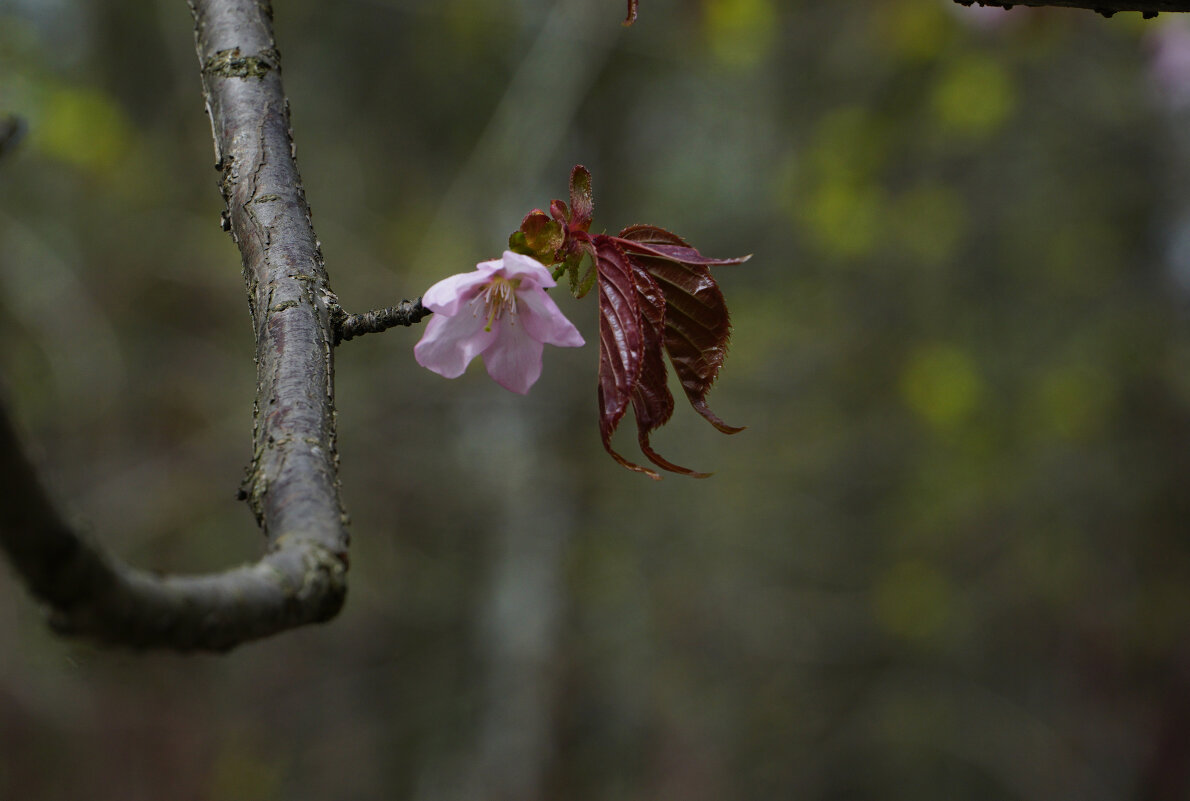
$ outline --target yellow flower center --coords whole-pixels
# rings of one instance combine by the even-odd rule
[[[506,312],[511,316],[510,324],[515,321],[516,311],[516,291],[520,283],[520,278],[509,280],[501,276],[495,276],[482,295],[487,318],[486,331],[490,331],[495,320],[500,320]]]

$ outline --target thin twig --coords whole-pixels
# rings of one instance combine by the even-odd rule
[[[335,345],[369,333],[379,333],[396,326],[409,327],[433,313],[422,306],[420,297],[415,301],[403,300],[398,306],[369,311],[361,314],[343,314],[335,328]]]

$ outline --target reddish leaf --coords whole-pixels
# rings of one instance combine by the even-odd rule
[[[697,472],[673,463],[656,453],[650,443],[650,433],[669,421],[674,408],[673,396],[668,390],[663,351],[670,333],[667,323],[667,297],[663,286],[634,256],[626,254],[614,237],[599,235],[591,239],[596,250],[600,293],[600,373],[599,394],[600,428],[604,447],[618,463],[629,469],[659,478],[658,473],[626,460],[611,447],[610,440],[629,404],[633,407],[641,450],[649,460],[663,469],[695,477],[705,477],[710,474]],[[681,379],[682,367],[675,361]]]
[[[728,259],[718,259],[704,256],[695,248],[671,245],[654,244],[626,241],[623,246],[632,252],[680,263],[707,267],[740,264],[749,260],[750,256],[732,258]]]
[[[715,380],[725,358],[731,327],[725,300],[706,267],[667,261],[650,257],[638,257],[648,271],[658,280],[667,300],[665,347],[691,406],[720,431],[729,434],[739,433],[743,428],[728,425],[710,410],[706,403],[706,396]]]
[[[726,259],[718,259],[706,257],[675,234],[654,226],[644,225],[633,225],[621,231],[618,238],[624,240],[620,244],[628,250],[669,260],[693,265],[716,266],[740,264],[749,260],[752,255]]]
[[[564,243],[565,233],[561,224],[553,220],[540,210],[533,210],[523,220],[520,231],[524,236],[524,246],[530,251],[525,255],[532,255],[547,264],[556,262],[555,255]]]
[[[567,273],[572,294],[581,298],[594,284],[598,286],[600,351],[598,394],[600,435],[605,449],[620,465],[659,480],[658,472],[629,461],[612,449],[611,440],[630,404],[633,408],[641,451],[654,464],[663,469],[695,477],[709,476],[675,464],[656,454],[650,443],[650,434],[669,420],[674,410],[674,399],[667,386],[666,354],[692,407],[720,431],[731,434],[743,430],[726,424],[707,407],[706,397],[724,362],[731,326],[725,301],[708,267],[744,263],[749,257],[726,259],[707,258],[677,235],[649,224],[630,226],[615,236],[589,233],[594,208],[590,173],[580,164],[571,171],[570,205],[555,199],[549,206],[549,217],[539,211],[532,212],[509,241],[516,250],[545,258],[552,249],[555,279]],[[593,269],[579,275],[586,255],[592,256]],[[629,0],[629,23],[636,17],[636,0]]]
[[[638,0],[628,0],[628,10],[627,17],[622,25],[629,26],[636,20],[637,12]]]
[[[731,328],[726,303],[707,265],[738,264],[750,258],[714,259],[705,257],[674,234],[652,226],[633,226],[622,231],[617,243],[627,250],[629,259],[650,273],[658,282],[666,298],[665,347],[691,406],[720,431],[730,434],[738,433],[742,428],[728,425],[708,408],[706,397],[724,361]]]
[[[570,223],[572,229],[576,228],[583,231],[588,231],[593,217],[594,206],[590,172],[580,164],[573,168],[570,183],[571,214]]]
[[[654,451],[649,441],[651,432],[668,422],[674,410],[674,399],[668,388],[663,352],[663,341],[665,330],[666,302],[661,288],[656,280],[645,270],[633,263],[633,272],[643,337],[643,349],[641,374],[632,394],[632,404],[637,425],[639,446],[648,459],[663,469],[697,478],[709,477],[709,473],[696,472],[668,461]]]
[[[601,439],[606,450],[622,466],[659,480],[658,473],[628,461],[611,447],[610,439],[628,407],[641,374],[644,338],[633,270],[625,255],[609,236],[601,235],[592,238],[597,251],[600,349],[598,396]]]
[[[617,235],[621,238],[640,243],[665,244],[689,247],[687,242],[675,234],[659,227],[645,224],[637,224],[625,228]]]

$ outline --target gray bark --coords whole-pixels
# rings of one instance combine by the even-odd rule
[[[14,425],[0,409],[0,544],[32,592],[51,608],[51,624],[61,632],[137,647],[221,650],[290,628],[333,618],[345,598],[348,538],[338,488],[333,401],[333,346],[339,337],[336,327],[345,318],[331,291],[295,161],[268,0],[190,0],[205,103],[211,123],[227,227],[239,248],[256,337],[257,382],[253,431],[253,459],[242,491],[265,536],[266,552],[260,562],[205,576],[162,576],[129,567],[63,521],[21,448]]]

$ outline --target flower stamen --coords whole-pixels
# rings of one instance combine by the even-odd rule
[[[485,309],[487,316],[486,332],[491,330],[493,322],[502,318],[506,312],[510,317],[510,324],[515,323],[517,307],[516,291],[520,283],[520,278],[510,280],[500,276],[495,276],[483,294]]]

